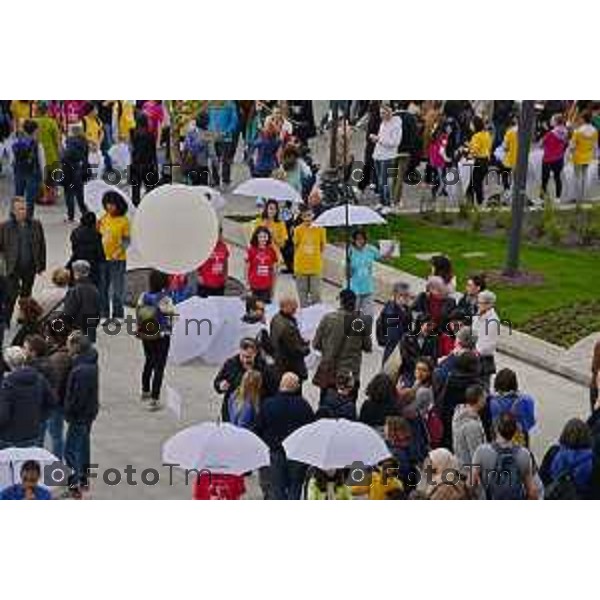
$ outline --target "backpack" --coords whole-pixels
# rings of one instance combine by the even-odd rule
[[[24,136],[18,136],[12,147],[15,165],[21,170],[30,173],[34,171],[37,163],[37,144],[34,139]]]
[[[517,394],[513,396],[511,405],[509,409],[500,413],[497,418],[501,416],[506,413],[510,413],[517,421],[517,430],[512,440],[513,443],[519,446],[526,447],[528,446],[527,434],[523,430],[521,426],[518,422],[517,417],[516,407],[521,400],[522,400],[522,396]]]
[[[136,307],[136,337],[143,341],[147,341],[159,339],[161,336],[159,321],[160,311],[156,304],[145,304],[145,296],[140,304]]]
[[[587,459],[585,458],[577,462],[561,471],[556,478],[549,481],[545,488],[544,495],[544,500],[576,500],[580,499],[577,489],[574,477],[574,473],[577,467]],[[556,446],[556,451],[552,453],[551,457],[547,462],[547,469],[551,468],[552,463],[558,452],[560,446]]]
[[[484,483],[486,490],[486,495],[489,500],[522,500],[526,497],[524,484],[522,478],[516,458],[517,452],[521,451],[520,447],[512,446],[508,448],[502,448],[497,444],[493,444],[492,447],[497,456],[494,470],[487,473]]]
[[[429,444],[432,449],[441,447],[444,429],[443,421],[436,406],[431,406],[425,414],[423,418],[427,431],[429,440]]]

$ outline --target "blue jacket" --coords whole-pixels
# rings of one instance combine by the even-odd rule
[[[247,401],[243,402],[242,406],[238,410],[236,394],[231,394],[227,400],[229,413],[230,423],[239,427],[252,429],[254,426],[256,418],[256,414],[253,405]]]
[[[393,350],[395,349],[403,335],[408,329],[410,325],[411,316],[409,308],[400,306],[393,300],[387,302],[381,311],[377,321],[376,331],[378,344],[384,347],[384,353],[383,362],[385,362]]]
[[[0,494],[0,500],[24,500],[25,498],[24,489],[21,483],[5,488]],[[52,498],[48,489],[37,485],[34,490],[34,500],[51,500]]]
[[[253,145],[253,148],[256,152],[254,164],[254,173],[261,175],[265,174],[269,175],[272,171],[278,167],[277,152],[280,146],[281,142],[277,137],[260,134]]]
[[[495,395],[491,398],[490,403],[491,416],[493,423],[503,414],[511,411],[520,428],[524,432],[528,432],[532,429],[536,422],[535,417],[534,401],[532,397],[526,394],[508,394],[504,395]]]
[[[568,471],[574,479],[575,486],[579,497],[583,499],[589,497],[591,493],[593,460],[593,454],[592,449],[588,448],[578,449],[570,449],[561,445],[558,451],[552,461],[550,469],[550,475],[553,481],[563,472]]]
[[[208,110],[209,123],[208,126],[209,131],[223,134],[224,138],[228,140],[232,140],[233,134],[238,130],[238,115],[236,106],[233,101],[226,101],[221,105],[210,104]]]

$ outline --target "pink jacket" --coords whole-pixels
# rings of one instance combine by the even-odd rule
[[[543,139],[543,163],[551,163],[562,159],[568,146],[568,132],[566,128],[562,126],[559,126],[546,133]]]

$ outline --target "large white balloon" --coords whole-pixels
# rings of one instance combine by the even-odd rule
[[[133,221],[132,240],[147,265],[167,273],[181,273],[190,272],[207,260],[217,241],[219,225],[216,213],[203,192],[192,186],[176,184],[159,186],[144,196],[137,210]]]

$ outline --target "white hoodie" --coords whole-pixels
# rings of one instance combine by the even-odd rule
[[[394,116],[387,121],[382,120],[378,134],[378,138],[373,154],[373,160],[390,160],[395,158],[398,154],[398,148],[402,139],[402,119],[398,116]]]

